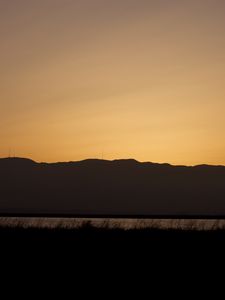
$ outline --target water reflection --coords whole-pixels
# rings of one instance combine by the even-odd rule
[[[208,230],[225,229],[225,220],[217,220],[209,219],[211,220],[191,219],[137,219],[105,219],[97,218],[99,219],[91,218],[51,218],[29,217],[0,217],[0,226],[30,228],[28,227],[45,228],[78,228],[83,226],[88,223],[89,225],[97,227],[114,228],[121,228],[127,230],[131,229],[148,228],[173,229],[181,229],[204,230]]]

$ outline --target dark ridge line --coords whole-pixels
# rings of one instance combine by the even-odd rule
[[[128,162],[139,165],[146,165],[165,166],[170,167],[197,168],[212,167],[217,168],[217,167],[221,168],[225,168],[225,165],[217,164],[219,165],[207,164],[188,165],[184,165],[180,164],[176,165],[168,163],[159,163],[155,162],[147,161],[142,162],[132,158],[118,159],[109,160],[94,158],[90,158],[77,161],[68,161],[48,162],[38,162],[30,158],[20,157],[2,157],[1,159],[0,157],[0,161],[7,160],[21,161],[26,161],[34,164],[35,165],[58,165],[62,164],[66,165],[92,162],[107,163],[119,163]]]
[[[17,218],[71,218],[75,218],[80,219],[84,218],[93,219],[162,219],[167,220],[165,219],[171,220],[175,219],[179,220],[183,219],[188,220],[198,220],[196,219],[203,220],[225,220],[225,215],[191,215],[168,215],[164,214],[160,215],[139,215],[131,214],[133,215],[125,214],[73,214],[51,213],[17,213],[0,213],[0,218],[8,217]]]

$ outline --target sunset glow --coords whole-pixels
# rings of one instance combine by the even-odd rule
[[[174,164],[225,164],[225,1],[220,0],[52,0],[0,0],[0,157],[8,156],[10,151],[17,156],[29,157],[39,161],[65,161],[95,158],[113,159],[120,158],[134,158],[141,161],[168,162]]]

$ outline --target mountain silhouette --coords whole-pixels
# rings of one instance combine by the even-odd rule
[[[169,164],[143,163],[130,159],[109,161],[105,160],[91,159],[76,162],[58,163],[38,163],[26,158],[2,158],[0,162],[0,214],[27,214],[94,215],[103,215],[118,216],[129,215],[133,216],[176,215],[205,215],[210,216],[225,215],[225,166],[219,166],[201,165],[192,167],[182,166],[173,166]]]

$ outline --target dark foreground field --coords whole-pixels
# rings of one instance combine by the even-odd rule
[[[113,270],[121,275],[125,272],[138,277],[137,269],[144,275],[143,270],[149,274],[147,275],[159,273],[159,276],[164,276],[168,277],[171,272],[175,271],[177,278],[181,273],[194,272],[198,271],[207,274],[209,268],[222,271],[225,259],[225,231],[221,229],[208,231],[185,230],[173,229],[168,230],[162,229],[134,229],[128,230],[120,229],[98,228],[86,225],[80,228],[70,229],[54,228],[56,229],[20,228],[14,228],[0,227],[0,254],[2,263],[6,263],[8,271],[10,264],[14,270],[17,265],[17,270],[21,270],[25,265],[30,267],[31,272],[41,268],[43,273],[46,268],[57,275],[57,271],[62,265],[65,271],[70,270],[75,274],[85,273],[85,276],[94,276],[95,272],[101,270],[101,272],[108,274]],[[210,276],[215,273],[210,272]]]
[[[97,228],[87,224],[79,228],[68,229],[62,228],[28,228],[0,227],[0,238],[1,248],[8,247],[12,247],[16,246],[17,250],[24,247],[45,249],[49,247],[74,250],[97,250],[106,251],[112,248],[118,250],[128,249],[131,251],[138,249],[144,251],[152,251],[156,250],[173,251],[179,252],[184,250],[197,251],[200,249],[205,251],[212,250],[220,251],[225,250],[225,230],[221,229],[215,230],[203,230],[205,231],[178,229],[159,229],[153,228],[124,230],[124,229]]]

